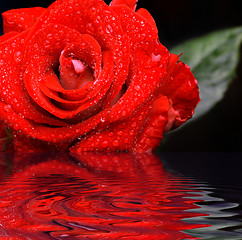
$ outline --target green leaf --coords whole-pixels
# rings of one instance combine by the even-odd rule
[[[198,86],[199,84],[201,102],[199,103],[194,115],[194,118],[203,115],[214,107],[217,103],[221,101],[229,85],[235,77],[237,67],[239,60],[240,47],[242,40],[242,27],[237,27],[237,28],[222,30],[191,40],[185,42],[170,50],[171,52],[177,54],[184,53],[181,58],[182,61],[191,67],[191,70],[198,81]]]

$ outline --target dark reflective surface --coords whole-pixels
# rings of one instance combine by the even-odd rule
[[[172,240],[181,239],[241,239],[242,234],[241,213],[241,176],[234,171],[233,177],[224,174],[230,170],[223,168],[219,169],[219,165],[213,166],[212,162],[207,166],[206,160],[193,159],[183,154],[171,155],[167,154],[160,157],[146,154],[134,155],[126,153],[106,154],[94,154],[70,155],[63,153],[58,154],[28,154],[0,155],[0,239],[69,239],[168,239]],[[216,166],[217,170],[210,176],[205,172],[209,172]],[[224,171],[223,178],[220,173]],[[199,155],[201,159],[205,156]]]

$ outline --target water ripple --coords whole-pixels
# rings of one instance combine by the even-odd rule
[[[240,204],[236,202],[230,202],[216,195],[218,191],[225,191],[210,184],[164,170],[161,160],[157,156],[146,154],[130,154],[126,153],[106,154],[76,154],[71,156],[63,154],[25,154],[1,155],[0,174],[1,178],[0,187],[0,239],[12,239],[16,240],[29,239],[33,240],[44,239],[66,239],[70,240],[81,239],[140,239],[155,240],[164,239],[170,240],[189,239],[222,239],[238,239],[241,234],[241,211]],[[224,186],[228,190],[235,193],[239,189]]]

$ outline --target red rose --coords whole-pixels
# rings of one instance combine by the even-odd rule
[[[190,118],[199,100],[197,83],[188,66],[179,61],[179,57],[170,53],[159,41],[155,22],[147,10],[141,9],[135,11],[136,5],[136,0],[113,0],[109,7],[101,0],[58,0],[46,9],[38,8],[11,10],[3,13],[4,27],[5,34],[0,37],[0,119],[4,125],[12,131],[15,151],[24,151],[57,150],[84,151],[145,151],[152,150],[159,145],[164,132],[180,125]]]

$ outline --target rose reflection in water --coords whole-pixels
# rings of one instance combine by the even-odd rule
[[[2,177],[12,167],[5,161],[13,161],[12,170],[8,177],[1,179],[0,202],[0,239],[66,239],[70,240],[81,239],[168,239],[196,239],[182,231],[205,226],[196,224],[187,223],[181,219],[199,216],[199,213],[184,211],[198,208],[194,203],[198,201],[192,198],[198,195],[198,191],[186,185],[182,179],[164,170],[159,158],[149,154],[135,155],[126,153],[106,154],[97,154],[93,153],[69,155],[61,152],[61,154],[29,154],[2,155],[0,169]]]

